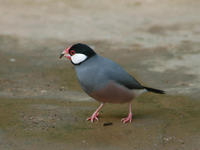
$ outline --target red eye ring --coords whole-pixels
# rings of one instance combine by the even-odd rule
[[[76,53],[75,50],[70,50],[70,55],[72,56]]]

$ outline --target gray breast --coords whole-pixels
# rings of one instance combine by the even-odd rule
[[[89,59],[80,65],[76,66],[75,67],[77,74],[77,76],[81,86],[86,93],[97,100],[103,102],[119,103],[131,101],[134,97],[134,92],[133,94],[132,87],[138,89],[142,88],[140,84],[133,78],[122,68],[118,65],[110,60],[107,59],[97,55]]]
[[[104,66],[102,65],[102,61],[100,57],[97,55],[89,59],[80,65],[76,66],[75,67],[78,79],[81,86],[85,92],[89,94],[94,91],[96,91],[104,87],[109,81],[107,75],[104,70],[105,70]]]

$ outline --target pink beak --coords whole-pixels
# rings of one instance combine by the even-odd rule
[[[71,59],[71,55],[69,54],[69,50],[71,47],[72,46],[69,47],[62,52],[59,58],[61,59],[63,56],[69,59],[70,61]]]

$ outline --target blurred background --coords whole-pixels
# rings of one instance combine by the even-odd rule
[[[16,108],[6,108],[7,102],[12,104],[12,99],[26,100],[22,102],[27,104],[26,99],[33,99],[39,102],[52,99],[76,102],[91,100],[91,98],[84,94],[80,88],[72,65],[65,59],[59,60],[59,55],[66,47],[79,42],[84,43],[89,45],[98,53],[113,60],[121,65],[130,73],[145,85],[166,90],[170,95],[187,97],[192,101],[199,100],[200,92],[200,15],[200,1],[196,0],[102,0],[100,1],[94,0],[0,0],[0,95],[2,106],[1,111],[3,113]],[[4,139],[4,144],[0,148],[5,149],[12,148],[17,145],[12,143],[10,148]],[[44,103],[44,109],[49,109],[53,111],[59,107],[49,107]],[[0,127],[0,139],[6,138],[3,136],[5,131]],[[199,134],[197,134],[196,140],[193,144],[199,146]],[[45,118],[40,116],[39,121],[36,118],[36,122],[41,125],[41,117],[45,123]],[[165,141],[175,141],[174,136]],[[42,143],[49,149],[48,141],[46,144]],[[27,145],[26,141],[23,148],[27,149]],[[146,148],[150,147],[147,142]],[[91,107],[90,112],[95,108]],[[33,121],[33,117],[28,119]],[[12,133],[13,129],[8,133]]]
[[[80,90],[71,64],[64,60],[59,60],[58,57],[61,51],[72,44],[79,42],[85,43],[89,45],[102,55],[112,59],[126,68],[131,73],[135,74],[138,80],[142,80],[147,85],[168,90],[173,93],[189,94],[194,93],[199,94],[200,61],[199,56],[200,48],[200,22],[199,11],[200,2],[195,0],[177,0],[173,1],[169,0],[164,0],[160,1],[154,0],[130,0],[123,1],[119,0],[113,1],[95,1],[87,0],[83,1],[79,0],[75,1],[71,0],[23,0],[7,1],[1,0],[0,5],[0,62],[1,66],[0,71],[1,75],[0,78],[1,88],[0,95],[12,97],[20,96],[24,97],[45,96],[57,97],[64,98],[63,91],[76,89]]]

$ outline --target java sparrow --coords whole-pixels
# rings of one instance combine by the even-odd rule
[[[142,85],[132,76],[122,68],[122,67],[111,60],[101,56],[96,53],[93,49],[88,46],[84,44],[79,43],[73,45],[66,49],[61,53],[60,58],[64,56],[69,59],[74,66],[77,74],[78,80],[83,90],[90,96],[101,103],[97,109],[92,115],[92,116],[87,119],[93,122],[98,119],[99,111],[103,107],[104,103],[129,103],[129,112],[128,117],[122,119],[121,121],[124,123],[131,122],[132,120],[132,108],[131,101],[135,98],[141,94],[145,92],[151,92],[160,94],[164,94],[165,92],[161,90],[147,87]]]

